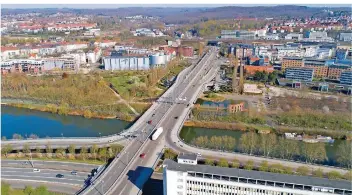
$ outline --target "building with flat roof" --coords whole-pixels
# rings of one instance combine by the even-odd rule
[[[285,72],[285,77],[288,79],[303,81],[311,81],[313,80],[314,70],[315,69],[303,67],[297,67],[295,68],[287,68]]]
[[[191,164],[196,165],[197,163],[197,154],[191,153],[180,153],[177,158],[178,163],[183,164]]]
[[[346,72],[342,72],[340,78],[340,82],[341,84],[352,85],[352,71],[344,71]]]
[[[241,169],[233,168],[216,167],[207,165],[198,165],[180,164],[168,159],[164,161],[163,178],[163,185],[164,195],[193,195],[216,194],[229,195],[246,194],[265,195],[263,194],[288,195],[310,195],[347,194],[352,194],[352,189],[350,181],[332,180],[307,176],[302,176],[281,174],[257,171],[250,171]]]
[[[333,65],[329,65],[328,76],[329,79],[335,79],[339,80],[342,72],[349,71],[351,71],[352,70],[352,66],[351,65],[339,64],[331,64]]]

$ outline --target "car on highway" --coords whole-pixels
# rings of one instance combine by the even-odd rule
[[[154,114],[153,112],[152,117],[155,116],[155,112]]]
[[[140,154],[140,158],[145,158],[146,154],[145,153],[141,153],[143,154]]]
[[[62,174],[57,174],[56,177],[59,178],[64,178],[64,175]]]
[[[188,108],[190,104],[187,104],[187,106]]]
[[[77,175],[78,174],[77,171],[73,170],[72,172],[71,170],[71,175]]]
[[[33,169],[33,172],[40,172],[40,169],[35,169],[37,168]]]
[[[151,124],[152,122],[152,120],[150,120],[149,119],[148,124]]]
[[[178,116],[173,117],[176,119],[178,119]]]

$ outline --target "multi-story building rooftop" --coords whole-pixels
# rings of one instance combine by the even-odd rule
[[[314,195],[343,194],[352,194],[352,190],[351,183],[347,181],[335,180],[331,180],[320,178],[272,173],[256,171],[251,171],[234,168],[217,167],[205,165],[200,165],[180,164],[170,160],[165,160],[164,162],[163,177],[164,195],[198,195],[215,194],[228,195],[249,194],[262,195],[267,194],[284,195]]]

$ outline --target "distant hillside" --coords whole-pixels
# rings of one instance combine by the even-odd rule
[[[133,7],[127,8],[105,9],[69,9],[71,8],[55,9],[51,8],[45,9],[2,9],[2,14],[5,15],[9,14],[28,13],[35,12],[47,14],[51,14],[59,12],[66,13],[89,14],[110,16],[117,15],[121,17],[137,15],[156,16],[161,17],[164,22],[169,23],[182,23],[197,22],[201,20],[214,19],[241,18],[278,18],[297,17],[326,16],[327,12],[322,11],[327,8],[319,7],[313,7],[289,5],[281,5],[277,6],[265,6],[247,7],[231,6],[212,8],[195,8],[157,7]],[[336,11],[334,10],[344,11],[351,15],[351,9],[348,7],[335,8],[329,8],[329,10]]]

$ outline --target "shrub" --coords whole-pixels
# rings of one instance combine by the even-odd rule
[[[267,172],[269,170],[269,166],[267,161],[262,161],[262,162],[259,167],[258,170],[261,171]]]
[[[248,170],[252,170],[254,167],[254,162],[252,160],[248,160],[244,166],[244,169]]]
[[[313,176],[322,178],[324,175],[322,169],[318,168],[320,169],[315,170],[312,172]]]
[[[205,164],[208,165],[214,166],[214,160],[210,159],[205,159]]]
[[[342,179],[343,178],[340,172],[336,171],[331,171],[327,173],[327,177],[330,179]]]
[[[232,162],[232,163],[231,167],[234,168],[239,168],[240,166],[240,162],[236,159],[235,158]]]
[[[221,167],[229,167],[228,161],[225,159],[221,158],[218,162],[217,165]]]
[[[308,175],[309,171],[309,168],[305,166],[301,166],[296,169],[296,174],[304,176]]]

